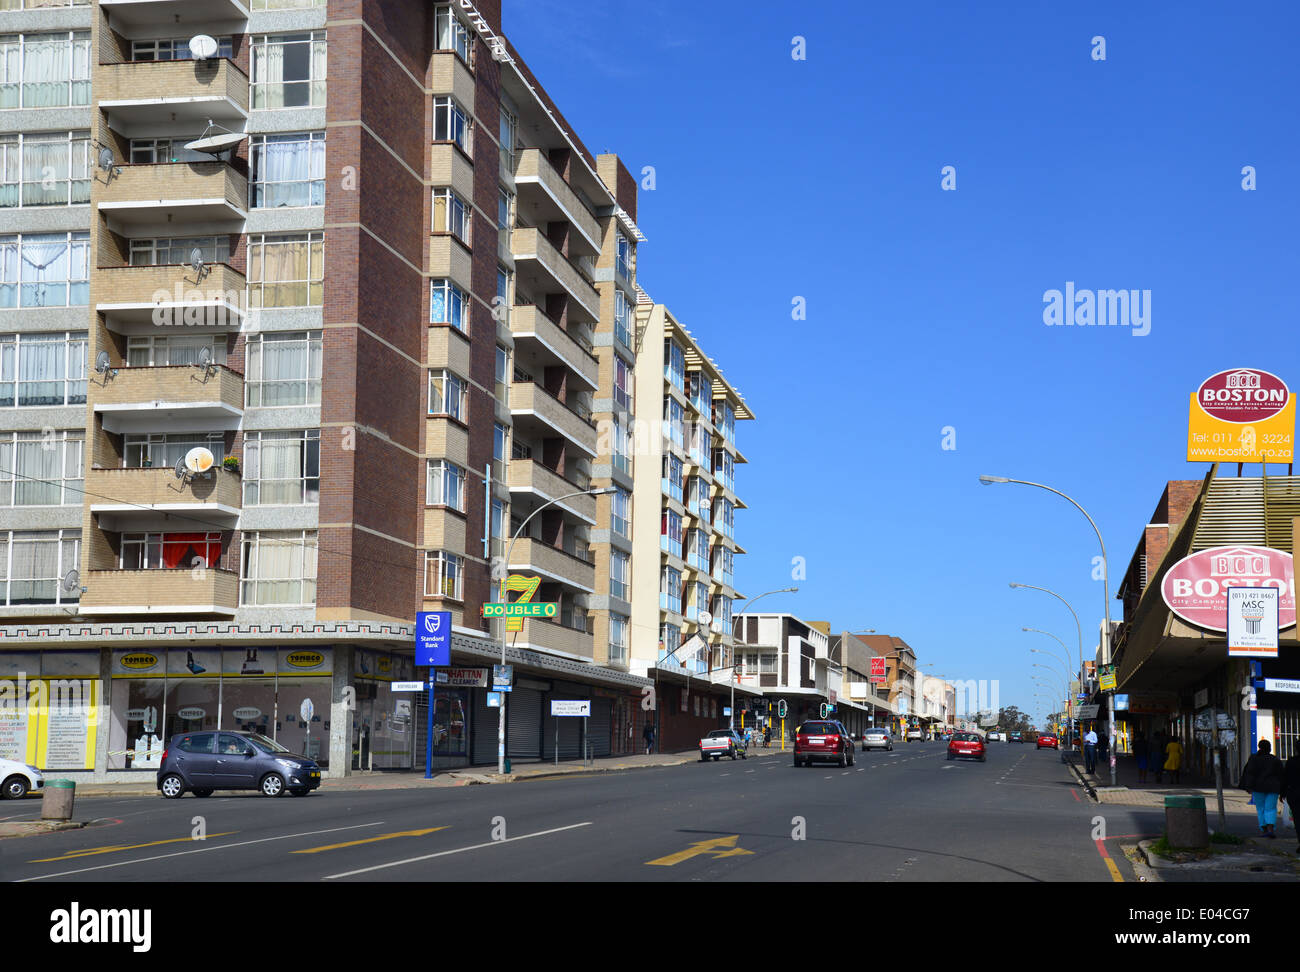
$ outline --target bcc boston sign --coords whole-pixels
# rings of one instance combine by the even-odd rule
[[[1252,546],[1234,546],[1207,549],[1183,558],[1166,573],[1161,586],[1163,599],[1172,612],[1192,625],[1216,632],[1226,632],[1229,606],[1229,588],[1277,588],[1277,627],[1283,629],[1296,625],[1295,583],[1292,554],[1277,549]]]

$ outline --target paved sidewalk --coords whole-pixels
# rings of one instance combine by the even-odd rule
[[[1100,803],[1155,807],[1163,809],[1165,796],[1198,794],[1205,797],[1207,813],[1212,823],[1217,814],[1216,791],[1213,779],[1207,780],[1186,772],[1181,773],[1180,784],[1173,784],[1167,772],[1164,777],[1164,782],[1156,783],[1153,771],[1148,771],[1146,783],[1139,783],[1135,760],[1130,754],[1117,755],[1117,786],[1111,787],[1109,765],[1099,760],[1095,773],[1089,774],[1084,771],[1082,757],[1077,751],[1070,751],[1065,754],[1072,769],[1091,795]],[[1248,803],[1249,794],[1235,788],[1225,778],[1224,785],[1224,807],[1227,814],[1247,813],[1255,817],[1255,808]]]

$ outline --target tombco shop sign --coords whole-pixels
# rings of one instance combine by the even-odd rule
[[[1195,462],[1218,461],[1258,462],[1264,459],[1275,463],[1294,462],[1295,402],[1285,382],[1276,375],[1253,369],[1236,369],[1218,373],[1205,380],[1193,396],[1190,403],[1187,460]]]
[[[1281,630],[1296,625],[1295,586],[1292,554],[1272,548],[1248,546],[1214,548],[1193,554],[1176,563],[1165,575],[1161,587],[1163,599],[1173,613],[1193,625],[1213,631],[1225,632],[1228,613],[1228,589],[1243,587],[1273,587],[1278,589],[1277,625]]]
[[[1233,587],[1228,589],[1227,626],[1228,657],[1253,657],[1276,658],[1278,654],[1278,589],[1269,587]]]

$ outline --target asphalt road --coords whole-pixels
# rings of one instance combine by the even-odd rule
[[[1095,840],[1102,809],[1089,801],[1055,751],[992,743],[987,762],[947,761],[942,743],[913,743],[888,752],[858,753],[855,767],[795,768],[787,755],[499,785],[355,792],[319,792],[302,799],[235,794],[167,801],[157,797],[79,799],[77,817],[97,822],[82,830],[0,840],[0,878],[6,881],[71,882],[193,881],[811,881],[1110,881],[1135,879],[1118,845],[1159,831],[1159,815],[1138,808],[1104,807],[1106,840]],[[192,839],[200,825],[207,839]]]

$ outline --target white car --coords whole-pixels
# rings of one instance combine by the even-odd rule
[[[45,781],[41,771],[33,766],[8,759],[0,758],[0,797],[7,799],[20,799],[26,796],[30,791],[43,789]]]
[[[905,737],[906,741],[924,741],[924,734],[920,728],[909,728],[906,732]]]
[[[1002,741],[1002,735],[998,732],[994,731],[988,733],[987,737],[987,741],[991,742],[994,741]]]

